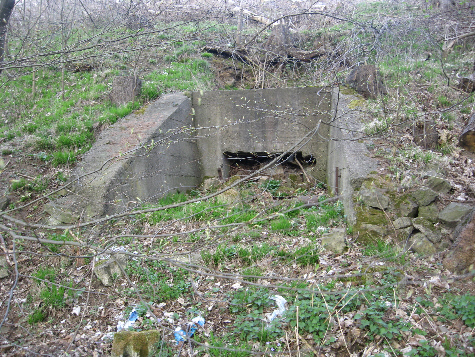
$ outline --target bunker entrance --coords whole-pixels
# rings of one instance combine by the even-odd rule
[[[228,178],[235,175],[246,176],[262,168],[276,158],[282,155],[282,153],[256,152],[247,152],[240,151],[236,152],[223,152],[224,163],[222,173],[221,171],[222,178]],[[302,152],[287,153],[273,165],[262,172],[262,175],[270,176],[282,179],[288,177],[289,174],[295,174],[302,175],[304,167],[316,165],[316,159],[311,155],[304,156]]]

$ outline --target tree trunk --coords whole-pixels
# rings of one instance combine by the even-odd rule
[[[469,151],[475,152],[475,113],[473,113],[467,125],[463,130],[462,133],[459,138],[459,142],[462,147]]]
[[[15,0],[0,0],[0,64],[3,62],[5,43],[6,36],[8,23],[11,13],[15,4]],[[0,66],[0,74],[2,70]]]

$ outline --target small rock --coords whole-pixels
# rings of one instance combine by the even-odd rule
[[[398,204],[397,208],[399,212],[399,215],[403,217],[407,217],[412,218],[417,216],[419,207],[416,203],[411,200],[407,199],[405,199],[405,200]]]
[[[432,190],[428,188],[423,188],[416,190],[412,195],[416,201],[420,206],[426,206],[433,202],[438,197],[438,193],[437,193]]]
[[[470,118],[467,124],[463,129],[459,137],[459,145],[465,149],[472,152],[475,152],[475,113],[473,113]]]
[[[289,174],[289,180],[293,188],[297,188],[303,181],[302,176],[298,174]]]
[[[10,203],[11,202],[9,197],[8,196],[4,196],[0,198],[0,211],[3,211],[7,209]]]
[[[362,187],[359,193],[364,204],[370,207],[377,208],[382,210],[386,210],[389,206],[390,201],[388,197],[382,193],[380,189],[374,188],[369,189],[364,187]]]
[[[468,218],[468,222],[461,222],[456,228],[453,235],[456,236],[456,241],[452,249],[443,261],[444,268],[456,273],[461,274],[471,270],[475,269],[475,209],[473,209]]]
[[[346,80],[346,84],[361,94],[366,98],[370,98],[375,99],[380,95],[387,95],[387,89],[383,83],[381,75],[377,69],[374,65],[362,65],[356,67],[351,71]]]
[[[435,223],[438,219],[439,211],[435,203],[433,203],[426,206],[423,206],[419,207],[418,213],[418,217],[422,217],[427,219]]]
[[[0,258],[0,279],[2,279],[8,277],[9,274],[8,269],[8,264],[5,256],[1,255]]]
[[[345,233],[345,229],[334,229],[329,233],[322,235],[322,246],[326,249],[331,251],[337,254],[342,254],[346,250]]]
[[[467,204],[463,204],[454,202],[452,202],[440,212],[438,217],[440,221],[451,227],[455,227],[462,219],[465,216],[471,211],[473,207]]]
[[[420,233],[416,233],[410,240],[410,247],[413,251],[417,253],[425,256],[432,255],[436,253],[436,249],[433,243],[428,240],[424,234]]]
[[[361,225],[362,229],[363,229],[368,232],[372,232],[376,233],[379,237],[382,237],[386,235],[387,233],[387,229],[388,228],[377,225],[372,224],[362,223]]]
[[[111,94],[109,94],[109,98],[113,104],[118,106],[127,104],[129,102],[135,101],[140,94],[141,90],[142,82],[138,77],[134,76],[118,76],[113,79]]]
[[[405,242],[407,239],[412,233],[414,229],[415,228],[411,225],[412,226],[400,229],[397,229],[396,232],[396,240],[399,242]]]
[[[101,281],[104,286],[112,286],[115,280],[122,275],[122,271],[118,264],[120,264],[124,270],[127,262],[127,256],[124,254],[115,254],[111,259],[107,260],[100,260],[95,264],[94,272],[97,278]]]
[[[474,92],[475,90],[475,73],[472,73],[472,74],[465,77],[460,78],[459,84],[458,88],[468,93]]]
[[[232,188],[218,195],[217,198],[218,201],[223,204],[232,204],[237,202],[240,201],[240,195],[238,191]]]
[[[394,227],[397,229],[401,229],[409,227],[413,226],[412,225],[412,220],[408,217],[399,217],[401,218],[397,218],[393,223]]]
[[[112,346],[111,357],[146,357],[155,355],[156,349],[155,345],[159,342],[162,332],[161,330],[149,330],[140,332],[132,331],[121,331],[114,334],[114,338]]]
[[[431,189],[439,193],[444,194],[448,193],[452,188],[451,184],[446,180],[442,178],[434,176],[429,176],[426,181],[426,185]]]
[[[220,182],[218,178],[212,177],[204,180],[202,185],[202,189],[206,191],[217,188],[219,186]]]
[[[68,190],[63,188],[50,196],[51,199],[55,199],[66,196],[69,194]]]
[[[61,205],[56,204],[52,202],[50,202],[44,205],[44,211],[51,215],[52,218],[59,223],[72,224],[79,220],[79,216],[66,207]]]
[[[434,227],[434,224],[427,219],[422,217],[417,217],[412,220],[413,225],[415,229],[419,230],[423,235],[433,243],[438,243],[441,241],[442,237],[441,231]]]

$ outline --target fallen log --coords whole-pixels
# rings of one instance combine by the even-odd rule
[[[463,130],[459,138],[459,142],[460,146],[471,152],[475,152],[475,114],[474,112],[469,120],[467,125],[466,126]]]
[[[327,54],[325,51],[316,50],[314,51],[305,51],[297,49],[288,49],[286,54],[281,55],[277,55],[273,60],[266,59],[267,64],[275,63],[294,62],[310,62],[319,58]],[[220,47],[214,47],[206,46],[202,48],[202,52],[206,52],[210,53],[227,58],[232,58],[240,61],[247,64],[257,63],[251,59],[250,54],[246,49],[231,49]]]
[[[232,58],[240,61],[247,64],[253,63],[253,62],[249,57],[247,50],[243,49],[231,49],[220,47],[214,47],[206,46],[202,48],[202,52],[206,52],[210,53],[226,58]]]

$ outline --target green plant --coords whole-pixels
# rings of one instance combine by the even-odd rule
[[[153,357],[171,357],[175,356],[175,351],[174,353],[173,348],[169,347],[166,342],[162,340],[159,340],[154,344],[153,349],[153,353],[148,356]]]
[[[262,269],[258,267],[248,267],[250,268],[243,269],[242,274],[243,272],[243,279],[247,281],[253,281],[255,282],[259,279],[251,276],[262,276]]]
[[[305,216],[307,229],[311,231],[315,231],[320,227],[327,227],[335,225],[344,219],[344,212],[343,205],[340,200],[335,203],[322,203],[319,207],[314,209],[308,210]],[[319,199],[320,202],[322,202],[327,198],[322,195]]]
[[[448,97],[442,96],[437,97],[440,108],[441,107],[448,107],[452,105],[452,103],[446,98]]]
[[[392,340],[394,338],[398,339],[402,338],[401,331],[409,331],[410,325],[399,318],[391,319],[385,319],[385,313],[391,304],[383,299],[376,300],[372,300],[367,308],[360,313],[355,314],[355,319],[360,321],[361,327],[369,332],[368,336],[372,341],[376,335],[387,338],[388,340]]]
[[[57,287],[56,285],[52,285],[48,288],[45,288],[45,289],[41,291],[40,296],[46,306],[54,307],[57,308],[61,308],[65,306],[64,296],[65,292],[65,287]]]
[[[317,343],[325,337],[329,322],[329,311],[332,311],[333,307],[331,306],[327,306],[324,300],[317,296],[312,297],[307,295],[301,297],[286,311],[285,316],[286,319],[292,328],[296,327],[298,322],[299,333],[312,334]]]
[[[251,355],[252,353],[245,350],[250,351],[252,347],[248,345],[247,341],[236,341],[235,337],[234,335],[226,334],[224,336],[218,337],[211,332],[208,341],[209,347],[203,348],[210,356],[217,357],[246,357]],[[199,341],[201,337],[197,336],[195,337]],[[235,351],[230,351],[229,349],[233,349]]]
[[[288,218],[284,217],[279,217],[281,218],[272,221],[271,224],[271,229],[277,231],[286,231],[291,229],[292,228],[292,224],[290,220]]]
[[[384,258],[392,258],[396,256],[397,254],[396,248],[392,245],[382,240],[376,240],[376,241],[369,244],[365,247],[363,251],[363,255],[370,256],[378,256]]]
[[[471,112],[471,107],[467,106],[462,108],[461,107],[460,112],[462,114],[470,114]]]
[[[56,179],[61,182],[66,182],[68,179],[62,171],[58,171],[56,175]]]
[[[137,261],[132,261],[127,264],[126,271],[127,273],[137,279],[141,283],[139,288],[142,294],[152,300],[163,301],[173,300],[189,292],[190,288],[190,282],[188,278],[188,274],[185,270],[171,267],[162,262],[153,260],[141,263]]]
[[[39,279],[43,280],[47,280],[53,282],[54,282],[56,275],[56,273],[54,269],[52,268],[46,268],[40,267],[37,272],[33,274],[33,276]],[[38,279],[37,283],[40,284],[42,283]]]
[[[22,178],[18,180],[13,180],[11,186],[11,190],[14,191],[19,190],[23,188],[27,185],[27,180],[23,178]]]
[[[27,180],[23,178],[16,180],[12,181],[11,190],[14,191],[24,189],[28,191],[36,192],[40,192],[44,191],[48,187],[49,181],[48,179],[41,176],[37,176],[35,179],[31,180]]]
[[[28,317],[28,323],[32,325],[45,320],[47,316],[43,309],[39,308],[38,309],[34,309],[36,310]]]
[[[254,311],[243,316],[238,316],[235,321],[234,326],[234,333],[242,340],[255,340],[263,344],[269,341],[273,341],[282,336],[283,332],[280,321],[276,319],[269,324],[266,323],[259,312]]]
[[[74,163],[76,160],[76,153],[71,151],[59,151],[53,153],[52,164],[55,166],[70,164]]]
[[[74,239],[70,233],[66,231],[67,232],[65,232],[61,234],[53,233],[48,235],[47,237],[48,239],[57,241],[62,242],[70,241],[74,240]],[[59,252],[61,245],[52,243],[45,243],[44,245],[51,251],[55,253]]]
[[[419,340],[420,346],[417,347],[408,352],[407,355],[412,356],[417,356],[428,357],[439,356],[438,352],[435,348],[431,346],[427,340]]]
[[[77,296],[78,291],[76,293],[71,289],[67,288],[64,286],[57,286],[56,281],[56,272],[54,269],[41,267],[33,276],[42,280],[37,280],[38,284],[45,287],[40,291],[40,297],[42,301],[42,307],[37,309],[29,316],[28,321],[31,325],[44,320],[47,315],[47,308],[61,308],[65,306],[65,293],[71,297]],[[72,281],[68,286],[72,287]],[[82,294],[82,291],[78,292]]]
[[[231,301],[229,307],[230,312],[235,313],[239,313],[249,311],[256,311],[259,313],[263,313],[264,309],[272,305],[274,303],[270,299],[269,293],[267,289],[240,289],[231,295]]]
[[[438,312],[440,315],[448,320],[453,320],[457,318],[461,318],[466,325],[471,328],[475,327],[475,296],[473,295],[466,294],[461,296],[447,295],[443,300],[441,306],[438,310]]]
[[[281,184],[281,182],[280,180],[268,179],[270,180],[266,180],[261,186],[264,190],[271,192],[273,194],[275,194]]]
[[[311,244],[304,247],[297,249],[293,255],[295,258],[295,260],[299,265],[304,266],[311,266],[315,265],[319,263],[319,257],[318,252],[314,244]]]
[[[475,295],[465,295],[459,296],[453,300],[453,305],[455,310],[459,317],[461,317],[463,321],[468,327],[473,328],[475,327]]]
[[[218,266],[220,263],[236,259],[240,261],[243,265],[249,265],[253,262],[255,262],[278,249],[265,243],[260,245],[256,245],[251,248],[247,248],[236,245],[231,245],[229,246],[224,244],[218,245],[214,253],[202,250],[201,256],[206,265],[211,265]]]

